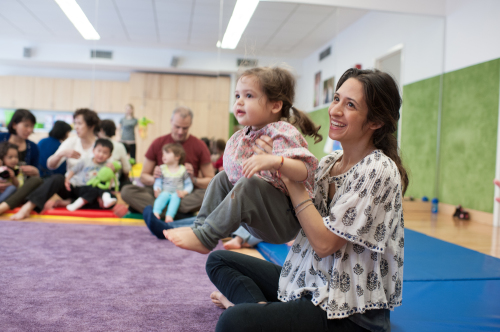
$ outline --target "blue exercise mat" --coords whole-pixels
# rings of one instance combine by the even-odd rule
[[[477,280],[500,279],[500,259],[477,252],[451,243],[436,239],[418,232],[407,229],[405,229],[404,276],[404,281],[447,280]]]
[[[481,280],[500,279],[500,259],[477,252],[451,243],[436,239],[418,232],[407,229],[405,229],[405,234],[404,281],[423,281],[427,280],[431,281],[442,280]],[[283,264],[290,248],[285,244],[279,245],[262,242],[257,245],[257,249],[267,260],[279,265]]]
[[[273,244],[264,242],[260,242],[256,247],[256,248],[266,260],[281,266],[285,261],[287,255],[290,248],[287,244]]]
[[[443,332],[447,331],[454,332],[500,331],[500,280],[464,280],[462,281],[426,281],[404,282],[403,287],[403,304],[391,313],[391,332]]]

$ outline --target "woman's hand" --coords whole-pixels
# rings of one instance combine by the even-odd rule
[[[81,156],[81,154],[75,150],[71,149],[67,150],[62,151],[61,155],[68,158],[79,159]]]
[[[20,166],[22,173],[28,176],[39,176],[39,171],[36,167],[29,165],[23,165],[25,166]]]

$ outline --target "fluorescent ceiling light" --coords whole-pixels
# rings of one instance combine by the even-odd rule
[[[242,35],[260,0],[238,0],[236,4],[232,15],[222,41],[221,47],[227,49],[235,49]]]
[[[81,8],[75,0],[55,0],[60,7],[68,18],[80,33],[84,39],[89,40],[99,40],[100,36],[99,35],[90,22]]]

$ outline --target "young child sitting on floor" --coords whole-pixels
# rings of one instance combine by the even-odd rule
[[[241,224],[254,236],[270,243],[284,243],[294,239],[300,229],[300,225],[295,214],[286,187],[281,179],[281,173],[292,181],[303,182],[312,199],[314,176],[318,161],[309,150],[306,140],[295,126],[299,127],[304,135],[313,136],[317,142],[322,139],[318,128],[306,114],[292,106],[295,93],[295,78],[288,70],[277,68],[256,68],[245,71],[237,82],[233,112],[238,122],[245,127],[234,134],[228,141],[224,154],[224,169],[213,178],[206,191],[202,205],[192,228],[180,227],[164,231],[165,237],[178,247],[203,253],[208,253],[217,245],[218,241],[234,232]],[[273,147],[272,154],[263,154],[255,142],[263,136],[271,137]]]
[[[2,163],[0,167],[0,203],[4,201],[11,195],[15,192],[20,185],[20,181],[19,181],[17,176],[18,168],[17,168],[19,160],[18,151],[18,146],[12,143],[8,142],[2,142],[0,145],[0,159]]]
[[[111,141],[107,139],[97,139],[94,146],[92,158],[83,158],[67,173],[64,185],[70,197],[77,199],[73,202],[65,207],[70,211],[75,211],[87,204],[92,204],[102,197],[102,207],[109,208],[113,206],[116,202],[116,198],[111,195],[110,191],[87,185],[87,182],[95,177],[101,168],[105,166],[112,167],[117,167],[106,162],[111,156],[113,149],[113,145]]]
[[[167,222],[172,222],[178,210],[181,199],[193,191],[193,184],[190,177],[183,164],[185,159],[186,154],[181,144],[171,143],[162,147],[162,160],[164,164],[160,165],[162,176],[154,181],[154,194],[156,198],[153,208],[154,215],[158,218],[167,204],[168,204],[165,220]]]

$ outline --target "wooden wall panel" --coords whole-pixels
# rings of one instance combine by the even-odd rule
[[[118,113],[124,113],[125,105],[129,103],[129,86],[128,82],[115,82],[111,82],[110,108],[109,112]]]
[[[216,79],[215,90],[215,100],[221,102],[225,102],[229,103],[231,99],[231,85],[230,87],[231,81],[229,77],[219,77]]]
[[[12,76],[0,76],[0,107],[9,108],[14,108],[14,77]]]
[[[140,73],[132,73],[130,76],[129,87],[130,85],[130,97],[131,99],[144,98],[145,96],[145,88],[146,74]]]
[[[194,84],[195,80],[195,76],[180,75],[178,78],[178,99],[183,100],[194,100],[195,90]]]
[[[145,80],[145,84],[144,97],[147,99],[155,100],[160,99],[161,91],[161,82],[162,84],[161,76],[163,75],[157,74],[144,74],[146,75]]]
[[[112,81],[97,81],[93,82],[95,90],[94,93],[95,96],[94,101],[94,110],[99,113],[105,112],[107,113],[111,112],[112,88]]]
[[[75,110],[73,102],[73,90],[74,80],[68,79],[54,79],[53,86],[53,93],[52,91],[53,99],[53,110],[62,111],[73,111]]]
[[[176,100],[178,97],[178,79],[179,75],[161,75],[161,87],[160,98],[163,100]]]
[[[53,110],[53,99],[54,83],[54,79],[50,78],[40,77],[34,77],[34,95],[33,108],[40,110]]]
[[[214,99],[215,95],[215,91],[217,83],[217,79],[212,77],[206,77],[200,76],[194,78],[194,101],[209,101]]]
[[[17,108],[24,108],[29,109],[33,108],[34,96],[34,84],[35,80],[34,77],[20,76],[14,76],[14,106]]]
[[[88,80],[74,80],[72,88],[72,109],[74,110],[82,108],[94,108],[93,101],[93,88],[92,81]]]

